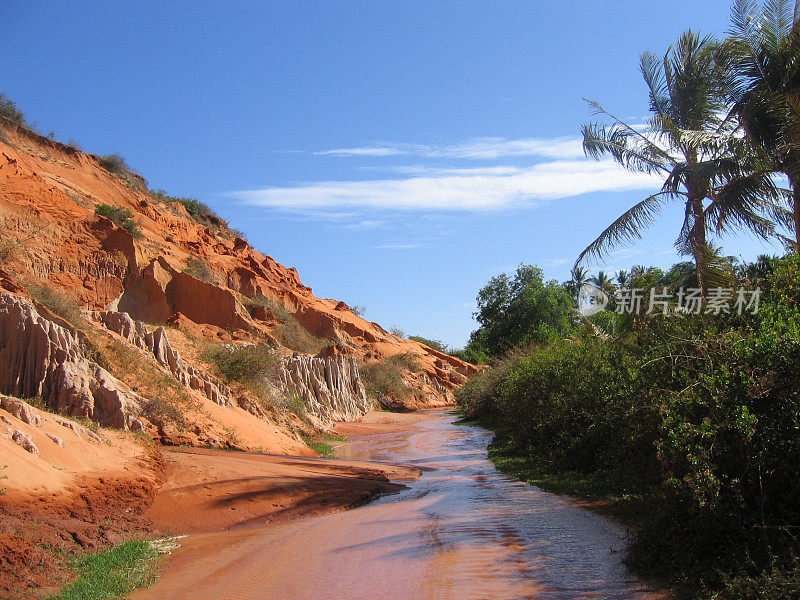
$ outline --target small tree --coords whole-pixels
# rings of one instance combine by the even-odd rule
[[[520,265],[513,279],[504,274],[492,278],[479,292],[477,299],[478,310],[474,315],[480,326],[471,336],[466,350],[480,351],[496,356],[518,345],[535,342],[541,343],[573,330],[572,306],[573,302],[568,291],[555,280],[545,282],[541,268],[530,265]]]

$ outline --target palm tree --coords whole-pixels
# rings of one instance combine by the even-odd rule
[[[572,296],[576,298],[582,287],[584,285],[589,281],[587,269],[576,265],[571,271],[571,280],[570,280],[564,284],[565,286]]]
[[[619,286],[623,288],[627,288],[630,282],[630,277],[629,273],[624,270],[619,270],[616,276],[616,280]]]
[[[800,0],[795,0],[793,9],[789,0],[768,0],[762,10],[754,0],[736,0],[733,6],[731,36],[721,49],[720,58],[733,68],[737,78],[733,91],[734,106],[749,140],[769,158],[775,171],[786,175],[791,189],[790,197],[791,217],[789,221],[795,232],[794,244],[800,250]]]
[[[587,100],[596,113],[614,120],[610,126],[595,123],[583,126],[583,144],[586,154],[597,159],[607,154],[628,170],[664,176],[662,189],[634,205],[611,224],[579,255],[576,265],[591,257],[602,258],[611,248],[620,243],[640,239],[642,230],[653,223],[664,204],[673,201],[685,202],[685,218],[675,245],[681,252],[692,256],[697,266],[699,286],[704,294],[707,287],[705,260],[707,253],[709,231],[719,234],[743,226],[766,238],[775,231],[772,222],[760,213],[770,211],[777,193],[768,173],[748,149],[749,145],[734,134],[739,124],[725,112],[730,78],[713,57],[719,45],[712,39],[686,31],[661,60],[649,52],[641,55],[641,70],[649,92],[651,118],[644,130],[626,123],[593,101]]]
[[[599,289],[607,293],[614,291],[614,285],[611,279],[608,274],[604,270],[600,270],[597,275],[589,278],[588,282],[592,284]]]

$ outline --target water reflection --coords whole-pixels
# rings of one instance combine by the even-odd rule
[[[477,600],[534,598],[552,600],[588,598],[637,599],[665,597],[628,573],[623,564],[625,531],[603,518],[575,506],[568,500],[502,476],[488,460],[486,449],[492,435],[479,428],[454,426],[450,415],[441,414],[417,424],[418,430],[362,437],[337,449],[341,458],[411,464],[424,470],[421,478],[408,484],[408,488],[356,510],[287,523],[191,537],[176,564],[146,597],[160,598],[293,599],[440,599]]]

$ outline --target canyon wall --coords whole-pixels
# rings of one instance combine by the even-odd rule
[[[316,297],[295,271],[259,252],[214,214],[190,215],[182,202],[149,191],[140,175],[116,175],[104,169],[97,157],[35,134],[0,116],[0,256],[2,289],[18,298],[3,297],[3,345],[0,355],[0,392],[27,397],[40,396],[56,410],[122,428],[150,427],[142,415],[143,401],[152,407],[160,399],[125,384],[111,365],[100,365],[87,356],[80,337],[57,319],[46,319],[25,296],[43,289],[68,297],[98,324],[141,353],[195,396],[219,408],[205,407],[199,413],[210,415],[199,433],[168,431],[166,424],[158,430],[160,439],[174,442],[220,440],[219,433],[208,433],[210,421],[229,418],[239,408],[296,440],[299,424],[241,386],[234,390],[195,355],[179,354],[163,326],[171,325],[179,341],[191,338],[207,344],[268,344],[284,360],[277,384],[286,394],[302,398],[308,412],[322,424],[360,418],[370,404],[357,365],[384,361],[400,354],[413,356],[418,367],[402,373],[411,394],[384,400],[395,408],[421,408],[451,404],[454,391],[476,367],[416,342],[400,338],[354,313],[345,302]],[[132,226],[123,227],[95,212],[102,204],[130,211]],[[224,427],[240,431],[239,438],[254,440],[261,426],[228,425]],[[226,434],[230,445],[237,436]]]

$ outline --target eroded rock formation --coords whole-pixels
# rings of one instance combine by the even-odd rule
[[[181,322],[209,341],[227,343],[239,341],[275,343],[288,316],[312,334],[342,348],[347,355],[365,363],[384,360],[398,354],[413,354],[420,371],[403,375],[414,394],[396,401],[405,408],[439,406],[453,401],[453,391],[477,368],[456,358],[395,335],[354,313],[345,302],[315,297],[311,288],[302,283],[297,271],[256,250],[218,219],[192,217],[180,202],[148,192],[145,185],[130,185],[101,166],[96,157],[43,137],[0,117],[5,139],[0,140],[0,224],[6,272],[0,271],[0,289],[25,294],[6,273],[65,294],[88,310],[127,312],[132,319],[157,324]],[[86,375],[84,364],[67,353],[67,357],[46,373],[46,392],[60,384],[59,401],[69,410],[98,413],[102,419],[121,422],[112,407],[104,410],[102,398],[121,395],[106,388],[116,385],[102,373]],[[153,338],[140,343],[146,336],[160,337],[158,330],[143,333],[132,325],[133,344],[149,353],[178,379],[226,407],[232,400],[218,383],[180,363],[167,346]],[[140,239],[94,211],[102,203],[130,210],[142,235]],[[361,416],[346,402],[341,407],[334,402],[331,414]],[[233,402],[254,415],[260,414],[253,403],[237,399]],[[315,391],[314,376],[296,387]],[[68,393],[67,377],[84,382]],[[21,387],[33,389],[42,385],[27,383]],[[10,368],[0,362],[1,372]]]
[[[132,319],[128,314],[115,311],[97,311],[92,314],[94,319],[102,323],[105,327],[126,339],[128,343],[152,355],[156,362],[169,372],[183,385],[198,391],[217,404],[228,407],[233,406],[229,388],[216,378],[209,374],[192,366],[181,358],[178,352],[171,347],[165,329],[160,326],[149,332],[143,322]]]
[[[68,415],[88,418],[106,426],[127,429],[142,430],[143,426],[138,417],[143,399],[104,369],[86,357],[82,344],[76,333],[41,316],[30,302],[20,296],[0,292],[0,392],[22,398],[41,397],[46,404],[54,410]]]
[[[280,384],[286,394],[298,396],[303,399],[309,413],[322,421],[325,425],[329,425],[334,421],[358,421],[371,406],[360,378],[356,360],[352,357],[341,356],[331,357],[296,355],[284,359],[280,372]]]

